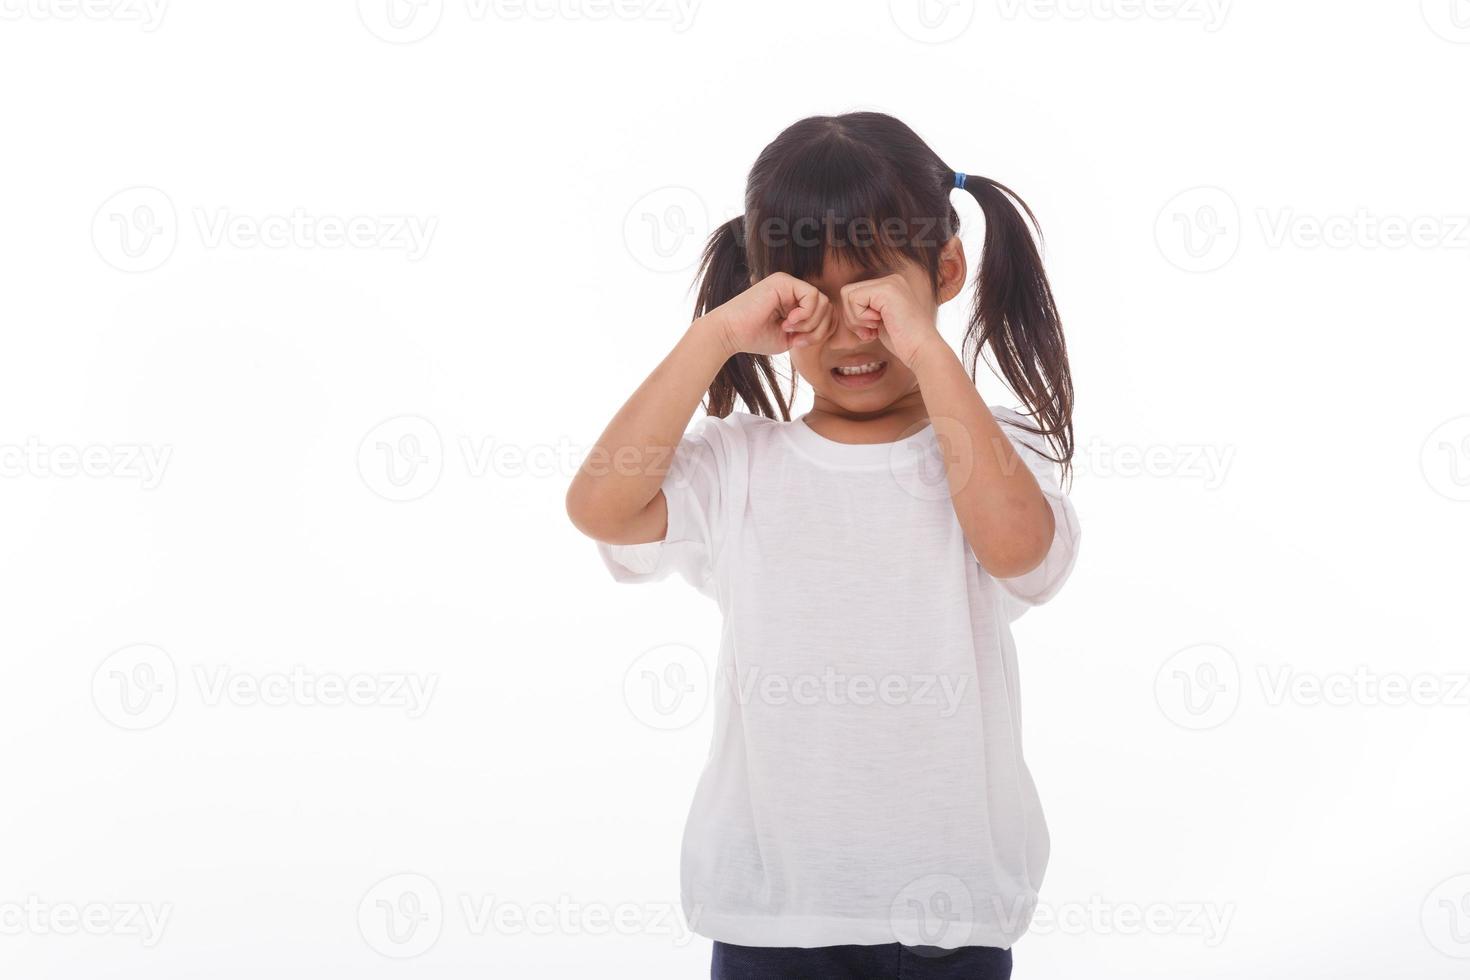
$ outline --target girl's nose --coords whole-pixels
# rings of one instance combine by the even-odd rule
[[[833,309],[834,326],[833,332],[826,345],[833,350],[841,351],[856,348],[866,342],[855,332],[853,323],[839,303],[834,300]]]

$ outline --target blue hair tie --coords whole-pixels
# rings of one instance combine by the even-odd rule
[[[956,171],[954,175],[954,185],[955,189],[964,189],[967,175],[964,173]]]

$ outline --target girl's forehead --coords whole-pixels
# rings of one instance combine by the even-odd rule
[[[885,255],[875,261],[860,262],[838,249],[831,249],[825,255],[822,267],[817,272],[806,277],[806,281],[818,286],[835,289],[853,282],[877,278],[897,272],[903,272],[905,264],[912,264],[912,260],[902,255]]]

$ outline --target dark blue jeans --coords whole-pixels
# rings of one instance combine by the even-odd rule
[[[1009,949],[973,946],[950,950],[928,947],[906,947],[896,943],[881,945],[847,945],[809,948],[747,947],[714,942],[710,980],[1009,980],[1013,958]]]

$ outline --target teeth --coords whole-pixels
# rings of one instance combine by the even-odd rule
[[[858,375],[875,372],[881,368],[884,362],[880,361],[876,361],[861,365],[849,367],[844,367],[840,366],[836,368],[837,372],[844,375]]]

